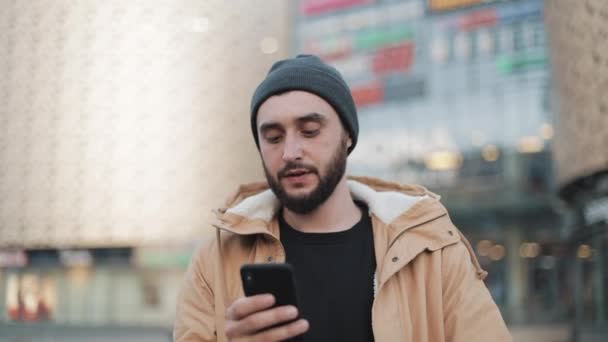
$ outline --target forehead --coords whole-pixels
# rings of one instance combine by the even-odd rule
[[[339,120],[338,116],[332,106],[322,98],[317,95],[307,92],[298,90],[296,91],[290,91],[269,97],[259,108],[257,118],[257,126],[267,122],[288,123],[311,113],[317,113],[330,120]]]

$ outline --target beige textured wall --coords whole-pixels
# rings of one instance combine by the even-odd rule
[[[212,230],[207,223],[214,208],[241,182],[262,178],[258,156],[249,131],[248,106],[251,93],[272,62],[288,54],[288,2],[280,0],[251,1],[193,0],[140,1],[0,0],[0,246],[53,247],[174,244],[192,241]]]
[[[608,1],[602,0],[545,0],[546,21],[549,34],[554,81],[558,97],[558,110],[556,114],[555,139],[554,151],[556,159],[558,181],[560,185],[565,185],[579,177],[587,175],[603,169],[608,169]]]

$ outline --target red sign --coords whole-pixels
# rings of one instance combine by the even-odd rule
[[[312,15],[316,15],[327,12],[336,10],[343,9],[354,6],[359,5],[369,4],[374,2],[374,0],[302,0],[300,9],[302,13],[308,16]]]
[[[414,55],[414,44],[410,42],[394,46],[386,47],[379,49],[374,56],[372,62],[372,69],[377,74],[381,74],[392,71],[406,71],[410,69],[413,63]]]
[[[498,21],[498,13],[494,8],[489,10],[477,11],[461,17],[458,21],[458,25],[460,29],[465,30],[470,30],[481,27],[492,26],[496,25]]]
[[[369,84],[352,88],[351,92],[355,102],[359,106],[363,106],[375,103],[378,103],[382,101],[384,97],[384,90],[381,84],[376,82]]]

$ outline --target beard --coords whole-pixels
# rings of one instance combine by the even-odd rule
[[[288,162],[286,166],[278,172],[276,177],[272,176],[269,172],[264,163],[264,172],[270,187],[283,206],[292,211],[298,214],[307,214],[315,210],[329,198],[342,178],[345,172],[348,152],[346,146],[347,137],[344,135],[340,144],[334,153],[323,175],[319,173],[318,169],[312,166],[297,162]],[[304,169],[311,173],[316,174],[319,179],[319,183],[310,193],[296,196],[292,196],[288,195],[280,182],[287,172],[294,169]]]

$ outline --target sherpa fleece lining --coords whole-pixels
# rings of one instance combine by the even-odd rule
[[[377,191],[362,183],[354,180],[348,180],[347,183],[354,199],[362,201],[368,205],[370,211],[382,221],[388,224],[407,211],[417,203],[429,197],[428,195],[417,196],[413,196],[397,191]],[[280,203],[272,191],[269,189],[245,199],[234,207],[227,210],[227,213],[233,214],[245,217],[249,219],[261,219],[267,222],[270,222],[280,207]]]

